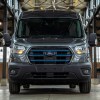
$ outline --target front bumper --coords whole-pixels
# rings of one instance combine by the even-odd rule
[[[16,82],[22,84],[71,84],[71,83],[75,84],[79,84],[79,82],[83,82],[90,81],[91,77],[91,66],[90,62],[85,63],[81,63],[65,64],[34,64],[36,65],[21,63],[11,63],[13,62],[9,63],[8,67],[9,75],[9,79],[10,79],[14,82]],[[84,69],[89,70],[89,74],[84,74],[83,71]]]

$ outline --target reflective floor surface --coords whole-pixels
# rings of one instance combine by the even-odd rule
[[[69,89],[68,86],[63,86],[57,85],[59,86],[30,86],[32,87],[28,90],[24,90],[22,87],[20,94],[16,95],[12,95],[9,93],[8,86],[4,87],[1,87],[0,85],[0,100],[100,100],[100,85],[92,85],[91,93],[89,94],[81,94],[80,95],[78,86],[76,89]]]

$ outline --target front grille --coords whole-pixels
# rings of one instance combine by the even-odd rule
[[[35,48],[31,48],[28,53],[28,57],[30,62],[33,64],[66,64],[70,62],[73,54],[72,53],[70,49],[65,47],[33,47]]]

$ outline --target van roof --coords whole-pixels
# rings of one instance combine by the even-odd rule
[[[19,18],[19,19],[23,19],[34,18],[69,18],[76,19],[80,19],[80,17],[78,13],[73,11],[69,11],[55,10],[40,10],[38,11],[30,11],[22,12]]]

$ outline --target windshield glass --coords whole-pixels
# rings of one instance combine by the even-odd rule
[[[83,37],[83,34],[80,21],[79,20],[64,18],[33,18],[31,19],[24,19],[19,21],[18,29],[17,33],[17,37],[22,38],[79,38]]]

